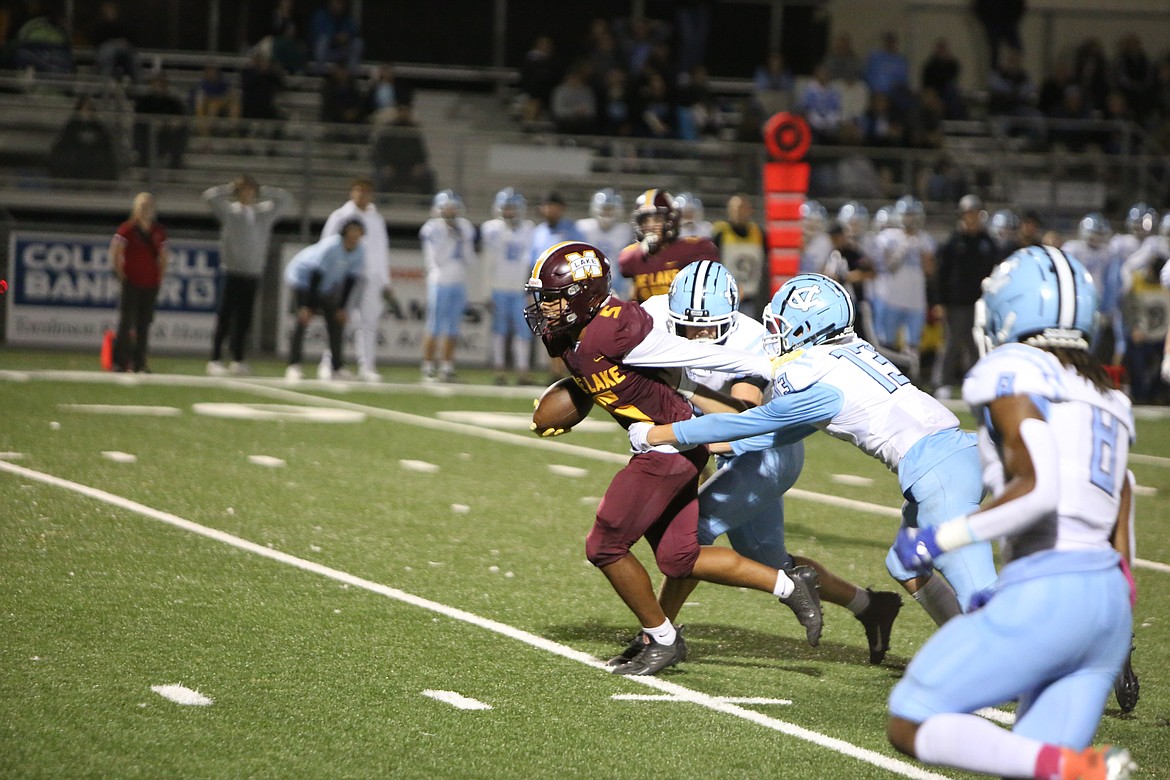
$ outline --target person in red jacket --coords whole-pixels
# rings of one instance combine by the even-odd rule
[[[114,345],[114,368],[119,371],[149,372],[146,360],[149,331],[162,278],[165,273],[168,261],[165,228],[155,220],[155,202],[152,193],[142,192],[134,197],[130,218],[121,224],[111,241],[109,251],[115,273],[122,284],[118,330]]]

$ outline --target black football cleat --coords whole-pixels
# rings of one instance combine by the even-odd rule
[[[1120,673],[1114,684],[1114,691],[1120,710],[1124,714],[1132,712],[1136,708],[1140,694],[1140,687],[1138,678],[1132,666],[1132,656],[1135,648],[1131,644],[1131,648]]]
[[[903,604],[902,596],[893,592],[874,591],[867,588],[870,598],[870,605],[855,618],[863,625],[869,647],[869,663],[876,665],[882,663],[889,648],[892,626]]]
[[[611,658],[606,662],[606,666],[618,666],[627,663],[637,655],[643,649],[645,632],[640,630],[630,641],[626,648],[618,655]]]
[[[684,626],[678,626],[675,642],[670,645],[659,644],[647,636],[636,655],[625,663],[614,666],[610,669],[613,674],[639,676],[653,675],[666,668],[686,660],[687,650],[682,634]]]
[[[788,597],[778,599],[793,611],[801,625],[805,627],[807,640],[810,646],[817,647],[824,626],[818,587],[818,576],[816,570],[806,565],[800,565],[786,572],[794,584],[794,590]]]

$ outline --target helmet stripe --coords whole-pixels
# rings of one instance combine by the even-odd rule
[[[1057,278],[1058,310],[1058,326],[1067,329],[1073,328],[1076,321],[1076,288],[1075,277],[1072,267],[1064,253],[1055,247],[1047,245],[1043,247],[1052,260]]]
[[[695,283],[692,292],[691,304],[690,308],[694,310],[700,310],[706,308],[704,305],[704,295],[708,279],[711,274],[711,261],[704,260],[699,262],[699,268],[697,269]]]

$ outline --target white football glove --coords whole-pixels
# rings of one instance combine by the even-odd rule
[[[653,447],[648,443],[647,438],[650,431],[653,427],[652,424],[644,422],[633,422],[627,431],[632,451],[641,453],[650,452]]]
[[[1170,383],[1170,353],[1164,354],[1164,357],[1161,366],[1161,376],[1164,382]]]

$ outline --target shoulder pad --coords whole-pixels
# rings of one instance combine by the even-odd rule
[[[962,399],[971,406],[986,405],[996,398],[1015,395],[1032,395],[1056,402],[1067,400],[1068,393],[1064,383],[1062,366],[1054,356],[1040,349],[1022,344],[1005,344],[995,349],[975,364],[967,376],[962,387]]]

